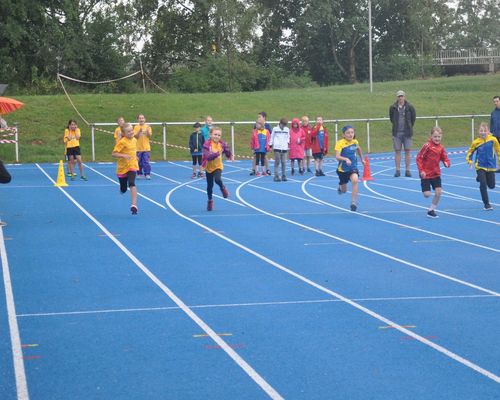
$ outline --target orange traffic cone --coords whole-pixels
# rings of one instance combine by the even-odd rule
[[[368,156],[365,156],[365,161],[364,165],[363,174],[362,180],[369,181],[375,179],[371,176],[370,167]]]

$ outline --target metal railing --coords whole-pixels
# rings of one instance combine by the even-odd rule
[[[500,63],[500,48],[470,48],[468,49],[455,49],[437,50],[433,56],[434,63],[438,65],[475,65]]]
[[[339,133],[341,126],[347,123],[362,123],[366,124],[366,149],[369,154],[371,151],[371,130],[372,124],[382,122],[389,123],[389,117],[382,118],[368,118],[346,119],[324,119],[324,124],[333,124],[335,141],[339,140]],[[163,147],[163,160],[167,160],[167,147],[173,147],[187,149],[187,147],[167,143],[168,133],[168,128],[174,126],[187,126],[192,127],[194,121],[190,122],[148,122],[149,126],[162,126],[162,142],[155,142]],[[475,122],[477,118],[491,117],[489,114],[468,114],[462,115],[425,116],[417,117],[418,120],[434,120],[435,127],[439,125],[439,121],[445,119],[470,119],[470,126],[471,140],[474,140],[476,131],[475,126]],[[235,127],[239,125],[253,125],[256,121],[217,121],[213,124],[221,127],[230,126],[230,144],[232,153],[235,154]],[[91,123],[92,160],[95,161],[95,132],[101,127],[108,126],[117,127],[115,122],[109,122],[99,123]],[[279,121],[267,121],[271,124],[277,124]]]

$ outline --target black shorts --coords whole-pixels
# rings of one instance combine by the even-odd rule
[[[80,145],[76,147],[68,148],[67,149],[66,153],[69,158],[69,156],[73,156],[75,157],[81,155]]]
[[[353,170],[345,172],[340,172],[342,171],[337,170],[337,174],[339,177],[339,183],[340,185],[344,185],[348,183],[352,174],[357,174],[359,177],[359,172],[357,169],[353,169]]]
[[[313,153],[313,156],[314,160],[321,160],[325,157],[324,156],[323,152],[319,152],[321,153]]]
[[[430,191],[432,186],[434,190],[439,187],[440,188],[442,187],[441,182],[441,178],[440,176],[428,179],[421,179],[421,184],[422,192]]]

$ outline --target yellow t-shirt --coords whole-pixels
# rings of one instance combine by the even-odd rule
[[[76,136],[80,137],[81,136],[80,129],[76,127],[76,130],[71,132],[68,128],[66,128],[64,132],[64,143],[66,144],[66,148],[72,148],[80,146],[79,139],[76,139]],[[72,139],[69,138],[70,133],[71,133]]]
[[[117,127],[114,132],[114,134],[115,144],[117,144],[122,137],[121,127]]]
[[[223,170],[222,153],[222,146],[220,142],[216,143],[212,141],[211,142],[211,151],[214,152],[220,152],[221,154],[216,158],[210,161],[207,161],[206,167],[205,168],[206,172],[211,173],[218,169]]]
[[[151,127],[147,124],[143,124],[145,125],[135,125],[134,128],[134,135],[136,135],[137,141],[137,151],[151,151],[150,142],[150,140],[148,136],[144,133],[137,137],[137,135],[141,129],[141,127],[143,131],[145,131],[149,129],[152,134],[152,130]]]
[[[132,157],[130,159],[120,158],[117,159],[117,175],[123,175],[130,171],[138,171],[139,169],[136,152],[137,152],[137,138],[132,138],[122,137],[118,142],[113,149],[113,153],[129,154]]]

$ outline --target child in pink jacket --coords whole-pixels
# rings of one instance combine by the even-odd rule
[[[301,129],[300,123],[298,118],[293,118],[290,131],[289,158],[291,162],[291,174],[294,175],[295,171],[294,166],[296,160],[299,170],[299,174],[303,175],[304,171],[304,167],[303,162],[304,162],[305,142],[305,133],[303,129]]]

